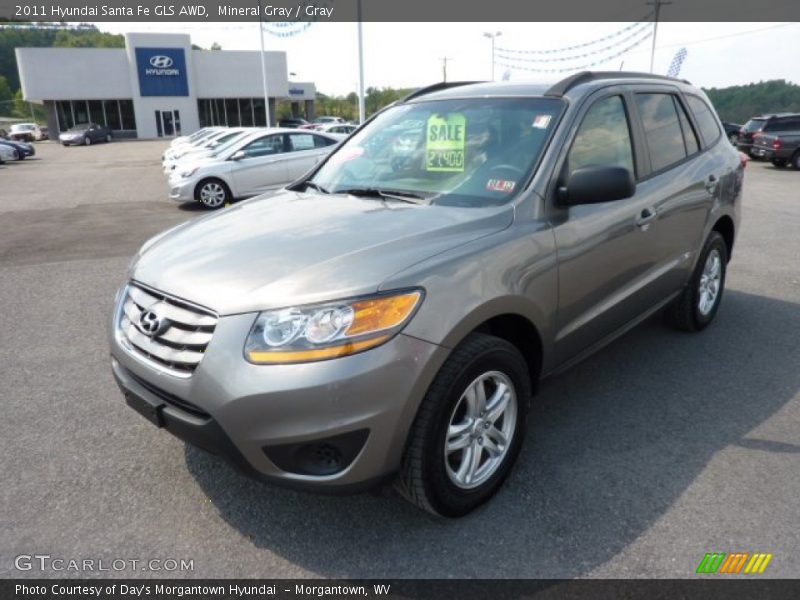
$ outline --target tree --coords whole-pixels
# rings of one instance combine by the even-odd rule
[[[210,48],[210,50],[214,51],[218,51],[222,50],[222,48],[220,44],[216,42],[213,42]]]
[[[0,74],[0,115],[7,115],[11,113],[13,106],[12,107],[13,99],[13,93],[6,77]]]

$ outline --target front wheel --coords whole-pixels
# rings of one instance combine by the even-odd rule
[[[106,143],[110,143],[112,140],[112,136],[109,132],[107,135],[106,133],[105,139]]]
[[[800,170],[800,152],[797,152],[792,158],[791,160],[793,168],[797,170]]]
[[[88,146],[92,144],[92,140],[91,139],[88,135],[84,137],[84,142],[83,140],[84,145]]]
[[[411,430],[400,473],[395,483],[400,494],[421,508],[435,514],[447,517],[463,516],[491,498],[509,474],[521,447],[525,431],[525,422],[532,389],[527,363],[514,345],[493,336],[475,333],[471,335],[454,350],[437,375],[424,398]]]
[[[227,186],[223,181],[216,179],[208,179],[198,183],[195,193],[195,198],[208,208],[213,209],[218,209],[225,205],[231,199],[229,190]]]
[[[665,311],[665,317],[668,323],[679,329],[692,332],[702,330],[710,324],[718,309],[724,289],[728,256],[726,243],[718,232],[712,231],[703,248],[694,271],[687,286],[682,293]]]

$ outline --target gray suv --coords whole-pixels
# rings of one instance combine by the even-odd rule
[[[399,492],[425,510],[449,517],[464,515],[491,497],[509,474],[522,445],[529,406],[539,380],[567,368],[658,311],[681,330],[700,331],[712,321],[719,306],[738,225],[744,166],[703,92],[684,81],[643,74],[583,72],[551,86],[510,82],[436,85],[417,92],[377,114],[314,169],[292,185],[176,227],[148,241],[133,259],[117,301],[111,332],[112,369],[129,405],[158,426],[186,441],[217,454],[257,478],[314,490],[353,491],[393,478]]]

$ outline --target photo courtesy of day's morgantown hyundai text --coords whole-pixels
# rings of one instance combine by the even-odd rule
[[[581,72],[553,85],[517,83],[444,83],[424,88],[379,112],[293,184],[166,231],[147,242],[134,258],[118,296],[111,331],[112,370],[129,404],[152,422],[188,442],[219,455],[254,477],[316,491],[355,491],[392,480],[401,494],[427,511],[452,518],[466,514],[491,497],[507,477],[519,453],[538,380],[567,368],[653,314],[662,313],[668,323],[689,332],[709,326],[719,308],[738,227],[745,161],[730,142],[703,92],[685,81],[646,74],[618,72]]]

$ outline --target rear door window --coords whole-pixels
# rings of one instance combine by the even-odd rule
[[[673,97],[679,117],[680,124],[683,132],[687,152],[690,156],[700,150],[700,143],[692,125],[683,107],[677,97]]]
[[[692,95],[687,95],[686,98],[690,109],[694,115],[699,127],[701,135],[705,142],[706,146],[710,145],[718,139],[721,133],[716,117],[707,103],[699,97]]]
[[[315,148],[315,136],[311,134],[288,134],[289,142],[289,152],[311,150]]]
[[[636,101],[644,129],[646,141],[651,161],[651,167],[653,171],[660,171],[683,160],[687,155],[681,127],[672,94],[660,93],[642,93],[636,95]]]

